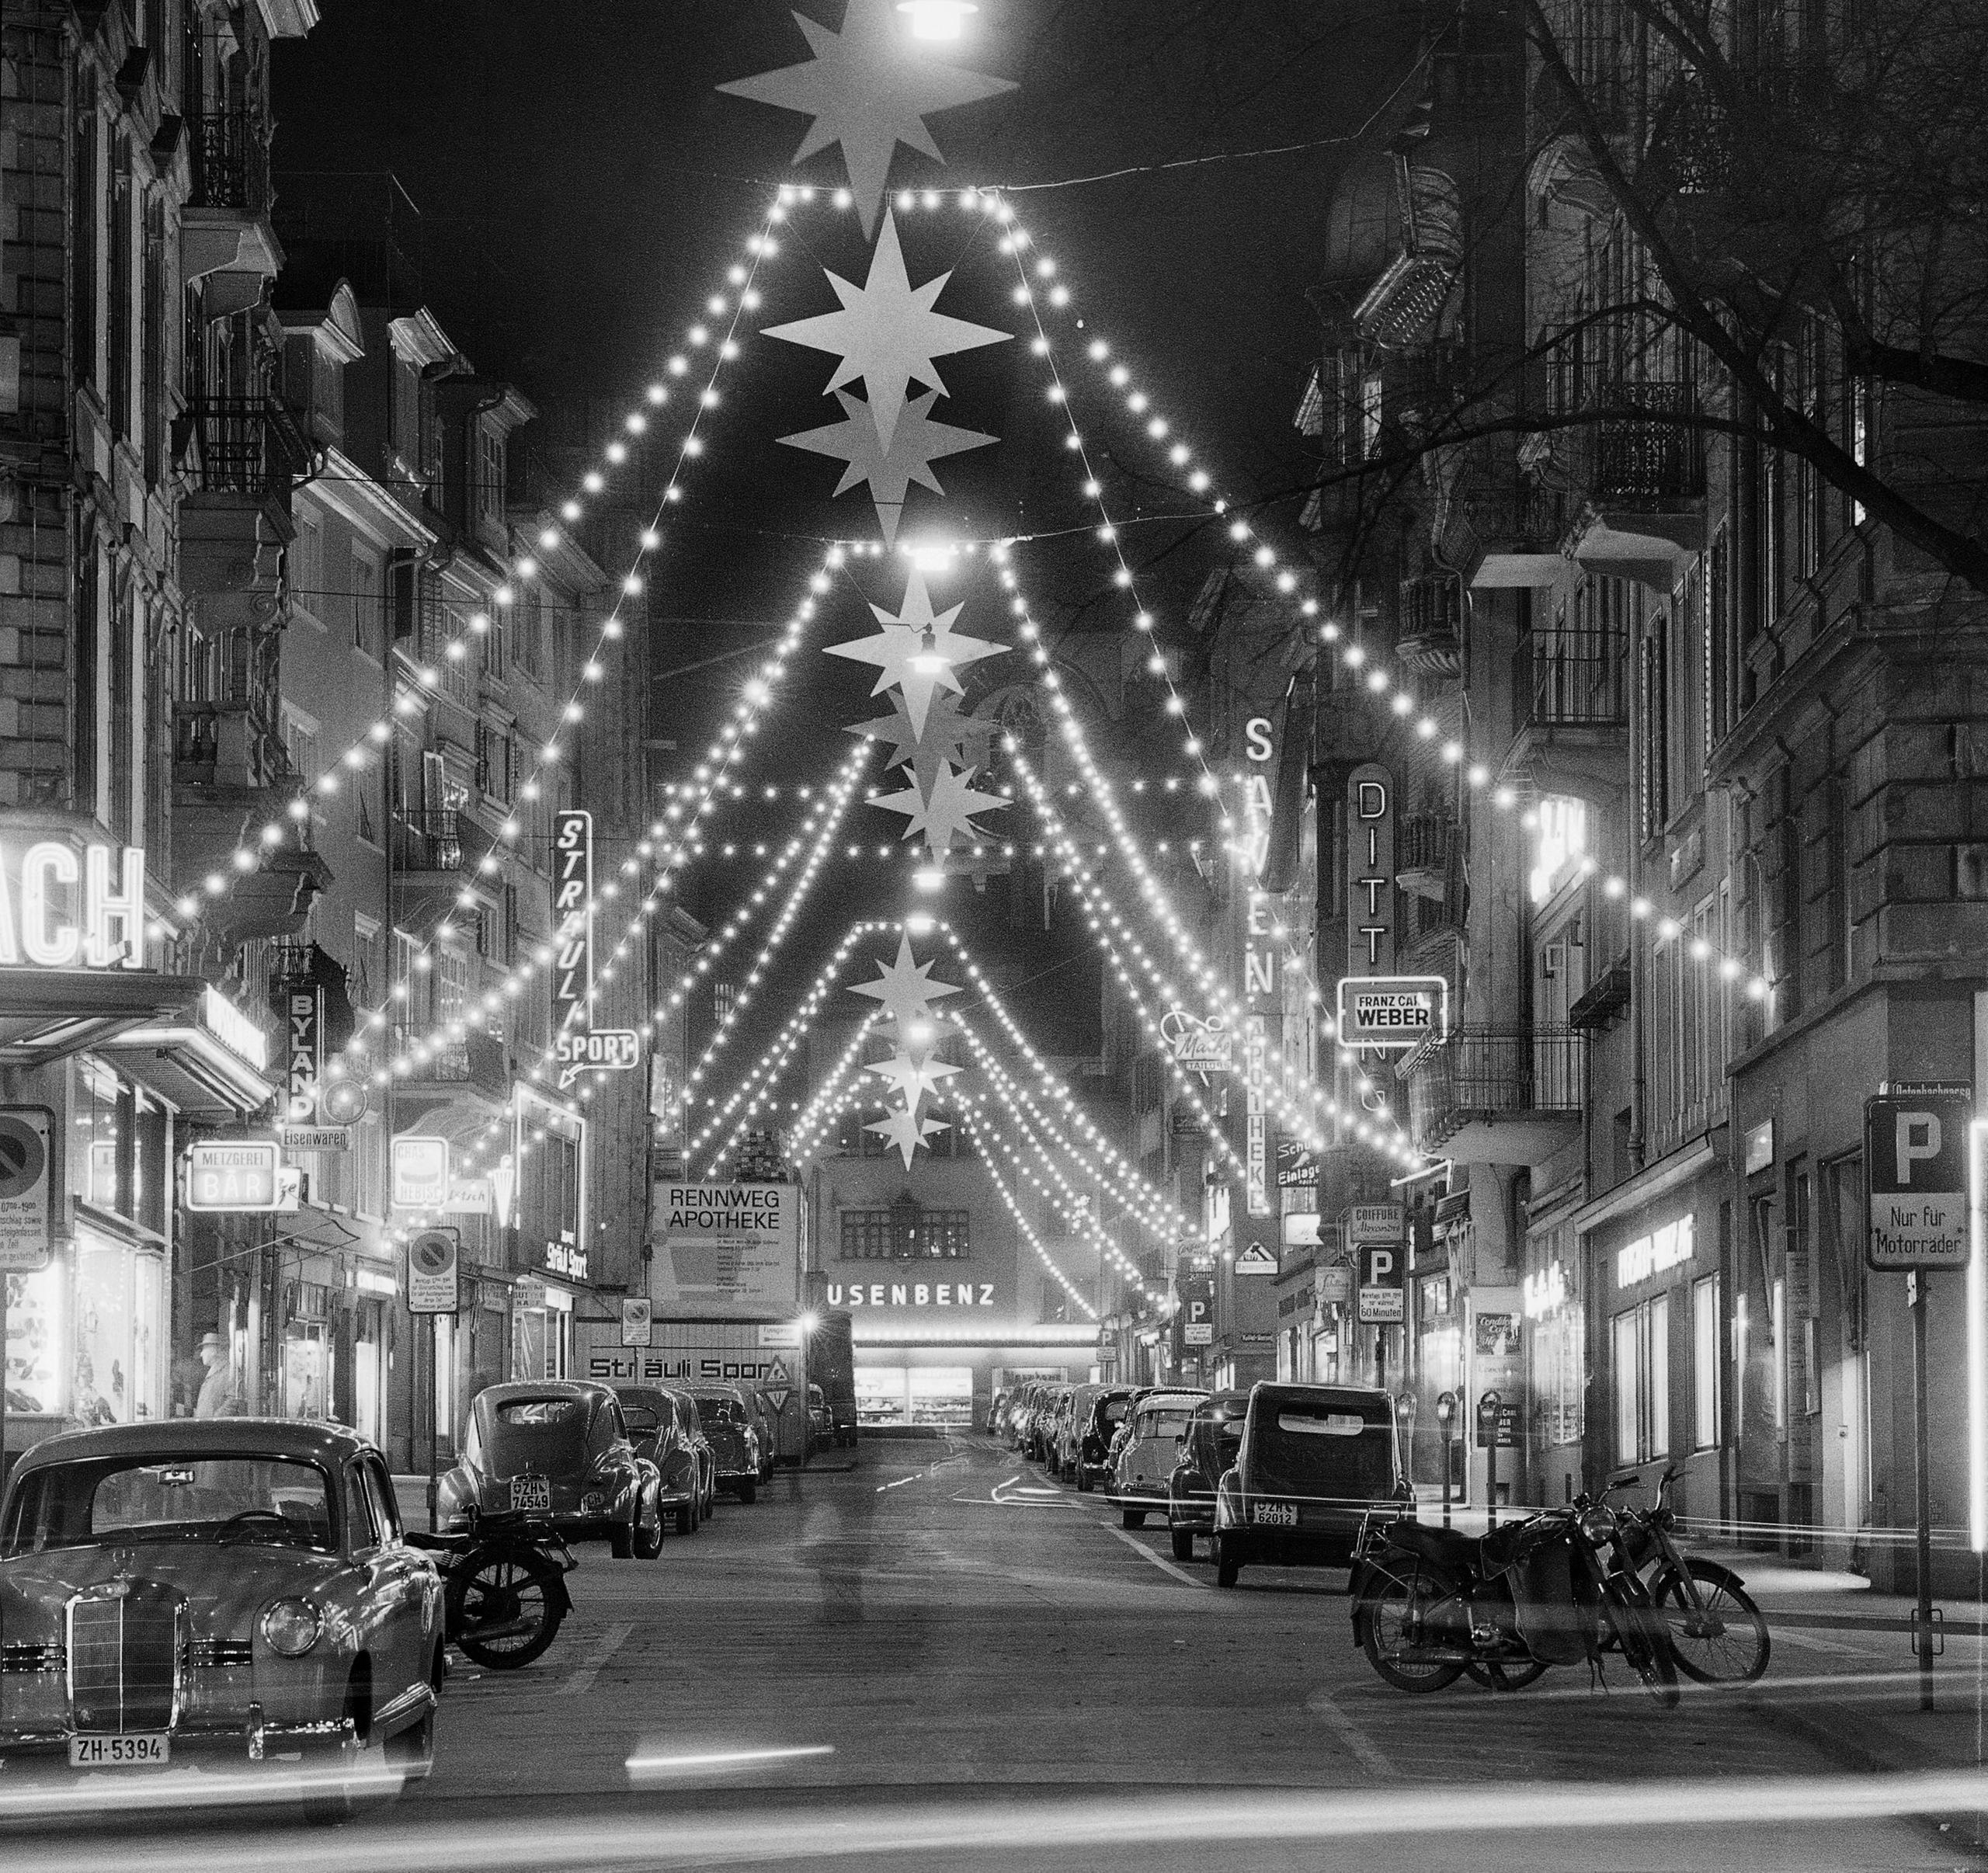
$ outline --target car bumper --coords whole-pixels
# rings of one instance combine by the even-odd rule
[[[1167,1505],[1170,1527],[1201,1531],[1211,1531],[1215,1526],[1215,1503],[1212,1498],[1170,1498]]]
[[[1165,1512],[1169,1507],[1168,1492],[1163,1483],[1145,1484],[1120,1485],[1106,1493],[1104,1499],[1110,1506]]]
[[[315,1722],[271,1723],[252,1714],[236,1722],[217,1718],[181,1725],[169,1731],[172,1766],[195,1761],[259,1763],[270,1760],[338,1757],[353,1741],[352,1724],[344,1717]],[[69,1744],[80,1736],[102,1735],[64,1726],[0,1732],[0,1760],[54,1758],[65,1761]],[[120,1779],[155,1772],[141,1767],[75,1772],[113,1774]]]

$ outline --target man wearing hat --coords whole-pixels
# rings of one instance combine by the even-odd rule
[[[218,1332],[210,1331],[201,1338],[198,1355],[206,1370],[194,1406],[193,1415],[196,1419],[245,1414],[247,1407],[241,1375],[231,1356],[226,1341]]]

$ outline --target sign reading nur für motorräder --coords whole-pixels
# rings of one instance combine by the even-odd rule
[[[1969,1089],[1945,1089],[1873,1094],[1866,1103],[1865,1158],[1868,1206],[1866,1264],[1878,1272],[1965,1268],[1969,1258],[1968,1138],[1975,1103]]]

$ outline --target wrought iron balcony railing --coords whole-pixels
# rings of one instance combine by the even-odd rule
[[[1627,725],[1628,692],[1625,661],[1618,647],[1598,634],[1545,632],[1521,638],[1513,659],[1513,689],[1516,725],[1519,728],[1563,726],[1615,727]]]
[[[454,808],[433,811],[402,812],[395,817],[393,830],[392,861],[396,870],[405,872],[473,873],[495,843],[491,832],[467,814]]]
[[[270,206],[268,155],[256,114],[244,106],[193,116],[188,122],[193,206],[237,210],[252,217],[266,214]]]
[[[195,405],[188,414],[193,445],[188,452],[188,467],[196,491],[203,494],[233,494],[264,500],[286,494],[294,478],[309,467],[311,446],[290,411],[277,398],[266,396],[239,398],[209,398]]]
[[[1421,1051],[1408,1064],[1408,1096],[1413,1135],[1419,1147],[1440,1145],[1471,1121],[1580,1114],[1583,1108],[1587,1036],[1571,1028],[1537,1030],[1461,1027]]]
[[[1588,491],[1595,502],[1667,502],[1696,499],[1705,493],[1704,449],[1697,423],[1698,408],[1694,387],[1687,382],[1618,379],[1599,382],[1592,390],[1590,405],[1597,412],[1593,433]]]

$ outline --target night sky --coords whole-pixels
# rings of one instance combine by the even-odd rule
[[[955,62],[1020,82],[1020,90],[930,119],[946,165],[899,149],[893,186],[1001,184],[1074,296],[1050,328],[1147,603],[1176,638],[1195,587],[1228,549],[1218,527],[1180,520],[1194,505],[1081,350],[1099,332],[1232,496],[1253,502],[1300,485],[1305,457],[1290,419],[1316,349],[1316,320],[1305,297],[1345,144],[1409,68],[1420,9],[1289,0],[984,0]],[[839,151],[789,166],[807,120],[715,92],[715,85],[802,59],[807,48],[786,7],[770,0],[328,0],[319,27],[276,52],[278,171],[394,175],[420,210],[426,303],[481,370],[514,381],[541,410],[631,407],[724,278],[780,181],[840,182]],[[777,436],[836,419],[825,354],[747,337],[651,582],[655,669],[704,666],[658,688],[652,731],[700,747],[743,674],[743,652],[787,616],[825,538],[874,533],[866,494],[829,499],[839,465],[774,444]],[[1037,536],[1017,562],[1046,631],[1123,631],[1127,616],[1027,332],[992,220],[948,207],[899,217],[912,281],[954,270],[939,310],[1025,335],[940,363],[949,391],[933,417],[999,435],[1001,445],[941,462],[946,530],[962,537]],[[846,745],[839,726],[881,711],[855,666],[810,656],[760,734],[759,780],[820,780]],[[823,266],[860,281],[867,262],[855,216],[800,210],[764,272],[755,328],[834,308]],[[1141,683],[1124,738],[1154,776],[1185,768]],[[867,623],[854,590],[841,591],[818,622],[821,642],[855,637]],[[848,881],[793,957],[797,974],[852,915]],[[998,592],[969,588],[962,629],[1001,635]],[[902,829],[896,816],[859,808],[850,829],[872,846]],[[691,901],[710,912],[744,873],[714,870]],[[936,498],[914,492],[906,531],[940,518]],[[1288,144],[1313,147],[1163,169],[1155,166]],[[894,602],[896,584],[871,568],[864,596]],[[718,836],[784,836],[783,818]],[[812,15],[837,26],[840,0],[812,0]]]

